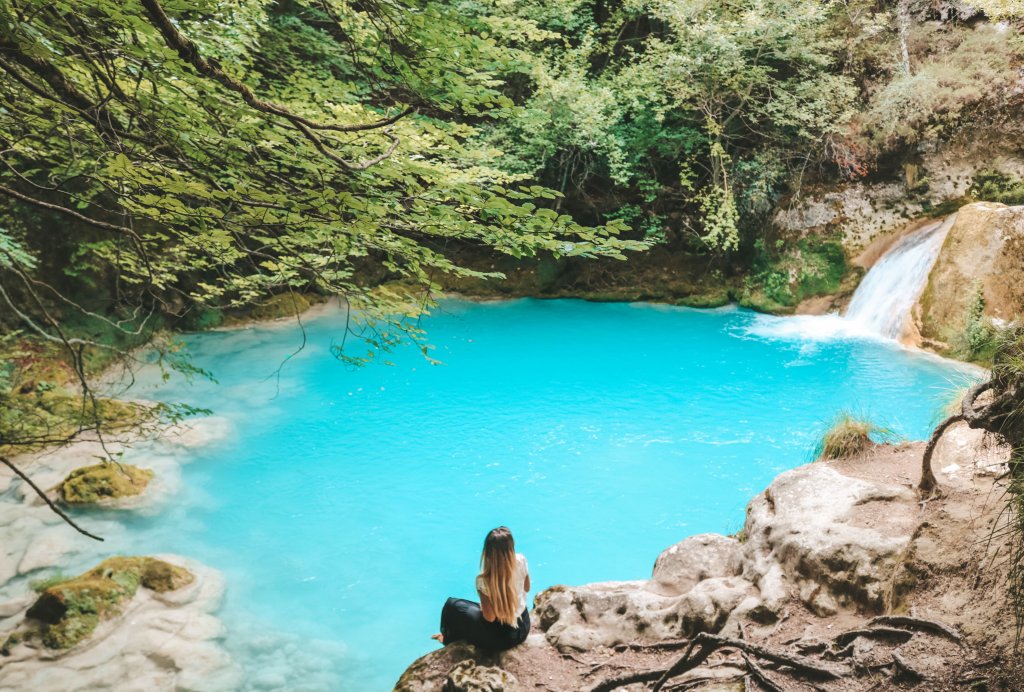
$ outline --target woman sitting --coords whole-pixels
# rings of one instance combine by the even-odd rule
[[[502,526],[492,530],[486,537],[481,558],[481,572],[476,579],[476,587],[480,600],[480,604],[464,599],[449,598],[441,611],[441,632],[431,637],[446,645],[461,640],[490,651],[502,651],[522,643],[529,633],[530,622],[526,596],[531,587],[526,557],[515,552],[514,541],[509,528]]]

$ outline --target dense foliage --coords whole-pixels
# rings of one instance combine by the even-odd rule
[[[56,2],[14,2],[0,12],[2,169],[0,191],[17,207],[56,212],[41,223],[61,223],[69,232],[74,272],[116,277],[117,299],[135,308],[178,312],[192,305],[246,304],[279,289],[313,289],[357,299],[364,315],[381,319],[397,308],[356,273],[364,257],[391,277],[429,286],[436,274],[470,272],[449,262],[443,247],[451,239],[474,242],[517,256],[544,250],[558,254],[619,254],[633,244],[615,239],[615,226],[587,228],[530,200],[554,195],[536,186],[522,191],[515,178],[488,164],[488,151],[465,146],[474,119],[501,114],[510,104],[486,67],[503,61],[504,50],[469,33],[447,7],[434,3],[384,4],[360,11],[340,2],[283,3],[249,0],[230,2],[132,2]],[[31,271],[41,218],[33,216],[0,235],[5,270],[17,274]],[[393,338],[385,329],[378,337],[382,343]]]
[[[50,379],[23,375],[40,348],[59,349],[78,378],[168,324],[193,328],[216,324],[224,309],[258,306],[287,294],[340,295],[356,308],[350,328],[377,353],[404,336],[422,340],[417,320],[435,288],[457,279],[496,277],[471,255],[621,257],[652,242],[721,261],[712,275],[746,273],[739,289],[748,302],[787,309],[809,295],[836,290],[849,266],[834,239],[778,239],[769,226],[773,210],[809,185],[885,177],[957,134],[1004,122],[1019,102],[1019,3],[993,0],[976,8],[921,0],[821,2],[810,0],[570,0],[556,4],[539,0],[230,0],[6,0],[0,3],[0,324],[6,337],[0,390],[42,394]],[[344,358],[362,359],[362,342],[342,341]],[[168,365],[189,369],[172,347],[165,352]]]

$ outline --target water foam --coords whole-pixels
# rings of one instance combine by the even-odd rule
[[[951,216],[944,221],[931,224],[900,239],[871,269],[856,291],[846,313],[846,319],[882,336],[897,340],[903,333],[912,308],[926,285],[928,277],[955,217]]]
[[[882,337],[861,323],[847,319],[836,313],[830,313],[825,315],[808,315],[786,316],[759,315],[745,330],[746,334],[758,337],[788,341],[810,341],[814,342],[846,340],[852,339],[882,341]]]

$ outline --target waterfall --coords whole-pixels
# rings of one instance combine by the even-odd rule
[[[913,306],[924,289],[931,269],[935,262],[947,234],[955,219],[955,215],[909,234],[898,240],[892,247],[870,270],[858,287],[846,312],[845,318],[865,331],[894,339],[900,338]]]

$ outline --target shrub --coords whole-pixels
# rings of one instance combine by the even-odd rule
[[[1009,41],[1013,32],[1004,32],[983,24],[976,29],[925,24],[913,28],[912,49],[923,45],[930,53],[922,55],[914,49],[911,72],[897,75],[872,93],[869,107],[860,119],[859,129],[868,141],[868,149],[878,153],[897,148],[937,142],[946,139],[965,123],[970,122],[979,112],[999,107],[1010,99],[1018,79],[1017,68],[1014,62],[1016,46]]]
[[[783,307],[792,307],[809,297],[831,294],[837,292],[848,270],[848,266],[842,245],[835,239],[805,238],[792,245],[780,247],[769,253],[762,241],[756,242],[754,264],[758,271],[746,279],[744,286],[749,303],[759,302],[752,299],[760,294],[768,299],[761,304],[776,304]]]
[[[998,202],[1010,205],[1019,205],[1024,204],[1024,179],[1006,175],[997,171],[988,170],[980,172],[975,176],[969,189],[969,193],[972,198],[979,201],[985,201]]]
[[[866,451],[876,444],[875,437],[885,441],[893,440],[897,437],[890,429],[880,426],[847,411],[838,414],[817,444],[814,454],[816,459],[841,459],[853,457]]]
[[[966,360],[990,362],[996,346],[996,331],[985,315],[985,301],[982,287],[979,281],[974,282],[972,296],[965,309],[963,333],[958,337],[956,348],[959,355]]]

